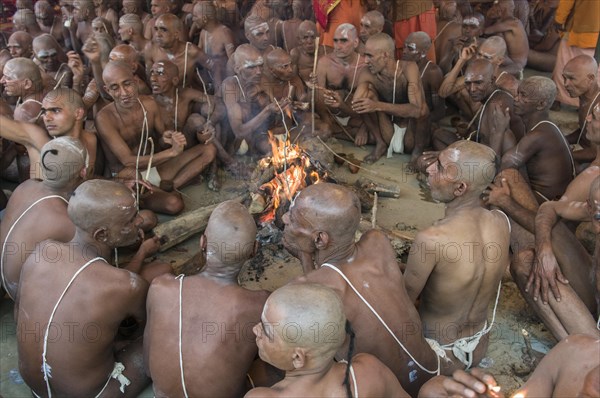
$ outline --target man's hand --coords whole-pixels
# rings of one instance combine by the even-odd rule
[[[358,114],[378,112],[378,101],[375,101],[369,98],[359,98],[352,101],[352,109]]]
[[[533,264],[525,289],[526,292],[532,294],[534,300],[537,301],[540,295],[541,289],[542,303],[548,304],[548,286],[555,297],[556,301],[560,301],[561,297],[558,285],[556,282],[557,280],[565,285],[569,283],[562,273],[551,247],[544,247],[536,250],[536,258]],[[533,284],[533,292],[530,291]]]
[[[158,236],[154,236],[150,238],[145,240],[144,240],[138,249],[138,253],[144,258],[146,258],[154,254],[159,250],[161,245],[160,240]]]
[[[325,90],[324,93],[324,104],[331,108],[338,109],[341,105],[343,101],[341,96],[339,92],[332,90]]]
[[[459,59],[464,61],[465,62],[469,61],[470,59],[474,57],[477,51],[477,47],[476,43],[471,45],[463,48],[461,52],[460,57]]]
[[[196,133],[196,137],[200,143],[202,143],[206,144],[213,140],[215,136],[215,132],[216,132],[215,128],[210,122],[206,122],[202,130]]]
[[[482,369],[474,368],[468,373],[462,370],[456,370],[453,374],[452,378],[446,378],[443,383],[443,386],[449,396],[467,397],[471,398],[480,397],[504,398],[504,394],[500,392],[500,388],[492,375],[485,373]]]
[[[83,52],[91,63],[99,63],[101,58],[100,47],[95,38],[92,35],[84,44],[82,48]]]
[[[503,111],[502,104],[498,103],[492,103],[492,116],[488,122],[490,125],[488,131],[500,132],[504,132],[509,129],[510,119],[510,110],[507,106]]]
[[[511,192],[506,178],[501,178],[498,183],[493,183],[485,190],[484,190],[482,198],[483,198],[484,204],[496,206],[502,208],[506,200],[510,198]]]
[[[84,68],[83,63],[79,55],[74,51],[70,51],[67,53],[68,61],[68,65],[72,71],[74,76],[74,78],[80,78],[83,76],[84,72]]]
[[[176,156],[182,153],[187,142],[185,136],[180,132],[176,132],[169,130],[164,132],[162,137],[164,142],[171,145],[172,149],[175,153]]]

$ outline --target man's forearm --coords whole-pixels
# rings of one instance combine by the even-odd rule
[[[464,66],[465,62],[461,57],[459,59],[451,71],[447,74],[442,83],[439,90],[439,94],[441,98],[446,98],[453,94],[454,92],[458,91],[458,87],[455,87],[456,81],[463,66]]]
[[[542,204],[539,208],[536,216],[535,217],[535,238],[536,248],[548,247],[551,244],[552,230],[558,221],[559,218],[551,202],[547,202]]]
[[[504,196],[499,206],[510,218],[531,233],[535,233],[535,221],[536,213],[521,206],[509,196]]]

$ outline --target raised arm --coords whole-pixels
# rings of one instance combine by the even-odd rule
[[[43,145],[51,139],[44,129],[35,124],[31,123],[16,121],[4,116],[0,116],[0,137],[13,141],[26,147],[31,147],[40,151]]]
[[[440,87],[439,92],[440,97],[446,98],[464,88],[464,79],[458,77],[464,65],[473,57],[476,52],[476,44],[462,49],[460,57],[450,72],[445,77]]]

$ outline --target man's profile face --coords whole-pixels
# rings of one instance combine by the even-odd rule
[[[453,148],[447,148],[439,153],[437,161],[428,166],[426,170],[428,175],[427,180],[431,191],[431,195],[434,200],[443,203],[450,203],[455,197],[454,192],[456,184],[461,175],[461,172],[458,166],[455,162],[457,149]]]
[[[205,23],[204,15],[201,4],[196,4],[193,9],[192,18],[192,20],[195,26],[199,29],[203,29],[206,24]]]
[[[276,328],[280,328],[284,325],[277,324],[279,320],[277,306],[267,301],[264,307],[260,322],[253,327],[253,331],[256,337],[256,343],[259,355],[262,360],[280,369],[284,369],[290,370],[291,358],[288,354],[289,350],[285,342],[276,330]]]
[[[493,76],[489,73],[487,74],[479,68],[473,67],[475,68],[467,69],[465,76],[465,84],[470,96],[473,101],[478,102],[484,101],[493,90]]]
[[[131,39],[132,37],[131,27],[128,25],[123,23],[119,23],[118,33],[122,41],[127,41]]]
[[[353,54],[355,50],[358,45],[358,39],[354,33],[354,32],[349,29],[343,28],[339,28],[335,31],[333,41],[334,53],[337,57],[342,58],[347,58]]]
[[[138,88],[132,72],[124,67],[119,67],[117,68],[112,68],[111,72],[105,79],[105,88],[108,93],[113,99],[116,106],[124,108],[132,108],[138,103]]]
[[[129,246],[139,241],[143,236],[140,226],[142,225],[143,221],[136,208],[135,204],[135,200],[132,195],[131,198],[127,198],[126,203],[120,204],[119,209],[120,216],[113,220],[113,222],[109,229],[112,242],[109,242],[109,246],[114,247],[122,247]]]
[[[4,92],[7,96],[12,97],[18,97],[22,96],[25,91],[25,79],[21,78],[18,73],[15,66],[7,62],[3,69],[3,74],[0,80],[0,84],[4,85]]]
[[[264,22],[254,27],[248,32],[247,37],[251,45],[252,45],[262,52],[270,45],[270,30],[268,24]]]
[[[571,98],[576,98],[582,95],[587,92],[592,84],[596,85],[595,79],[590,79],[584,70],[579,70],[575,64],[571,63],[566,65],[563,71],[562,75],[565,88]]]
[[[52,96],[46,96],[42,102],[42,106],[41,115],[47,131],[53,137],[57,137],[66,135],[72,132],[76,122],[76,117],[75,112],[68,100],[68,98],[63,98],[50,95]]]
[[[418,45],[415,41],[409,38],[405,41],[403,50],[402,55],[402,59],[406,61],[410,61],[415,62],[419,61],[421,57],[421,50]]]

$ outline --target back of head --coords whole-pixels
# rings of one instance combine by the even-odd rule
[[[112,222],[120,218],[129,211],[132,204],[135,205],[135,202],[132,191],[122,184],[117,182],[106,180],[95,179],[85,181],[74,191],[70,198],[68,206],[68,215],[76,227],[86,232],[91,233],[98,228],[105,227]]]
[[[50,141],[42,147],[40,160],[43,178],[44,183],[54,189],[59,189],[67,187],[77,180],[80,176],[82,171],[88,164],[88,155],[87,151],[83,145],[78,139],[67,136],[61,136]]]
[[[301,191],[293,205],[314,228],[328,233],[329,235],[341,238],[340,240],[353,239],[360,222],[361,211],[360,202],[356,194],[349,189],[338,184],[324,183],[320,183],[309,186]]]
[[[446,150],[451,152],[451,158],[457,170],[457,178],[468,183],[469,187],[469,191],[476,195],[480,195],[489,185],[495,177],[498,164],[498,159],[494,151],[488,146],[468,140],[461,140],[455,142],[447,147]]]
[[[432,44],[431,39],[428,34],[422,31],[419,31],[410,33],[405,42],[415,43],[417,45],[417,49],[421,52],[427,52]]]
[[[241,266],[254,252],[254,245],[257,230],[254,220],[246,208],[242,204],[232,201],[225,201],[215,208],[211,215],[206,228],[205,233],[207,244],[206,250],[207,260],[214,259],[219,262],[226,265],[237,265]]]
[[[363,16],[367,18],[371,21],[371,27],[376,29],[380,32],[382,31],[385,23],[385,19],[382,13],[376,10],[373,10],[368,12]]]
[[[284,341],[290,347],[298,347],[307,349],[314,355],[324,355],[328,360],[332,359],[338,349],[343,345],[346,335],[346,318],[342,302],[338,295],[330,288],[319,284],[308,283],[287,284],[271,293],[265,305],[265,311],[272,307],[276,308],[276,313],[280,315],[279,319],[268,319],[269,323],[277,323],[284,326],[275,328]],[[319,329],[315,331],[315,325]]]
[[[395,54],[395,44],[394,39],[389,36],[388,34],[384,33],[378,33],[368,38],[367,42],[371,45],[374,44],[377,49],[381,51],[386,52],[393,57]]]
[[[492,54],[496,56],[505,56],[506,54],[507,48],[505,40],[499,36],[491,36],[484,41],[480,46],[479,50],[488,54]]]
[[[133,29],[134,33],[139,34],[143,34],[143,24],[140,17],[136,14],[131,13],[129,14],[125,14],[119,18],[119,24],[129,28]]]
[[[112,48],[109,54],[109,59],[112,61],[122,61],[129,64],[133,63],[137,64],[138,54],[136,50],[131,45],[125,44],[121,44]]]
[[[522,81],[519,87],[519,91],[527,92],[529,97],[534,100],[541,102],[545,101],[545,107],[542,111],[548,111],[552,105],[557,94],[557,87],[553,80],[549,78],[541,76],[531,76]]]
[[[201,0],[196,2],[193,9],[193,14],[199,16],[205,17],[209,20],[216,20],[217,15],[217,11],[215,6],[212,1]]]
[[[28,32],[30,28],[38,28],[35,16],[35,14],[32,9],[25,8],[17,10],[13,16],[13,20],[16,26],[24,27]]]

